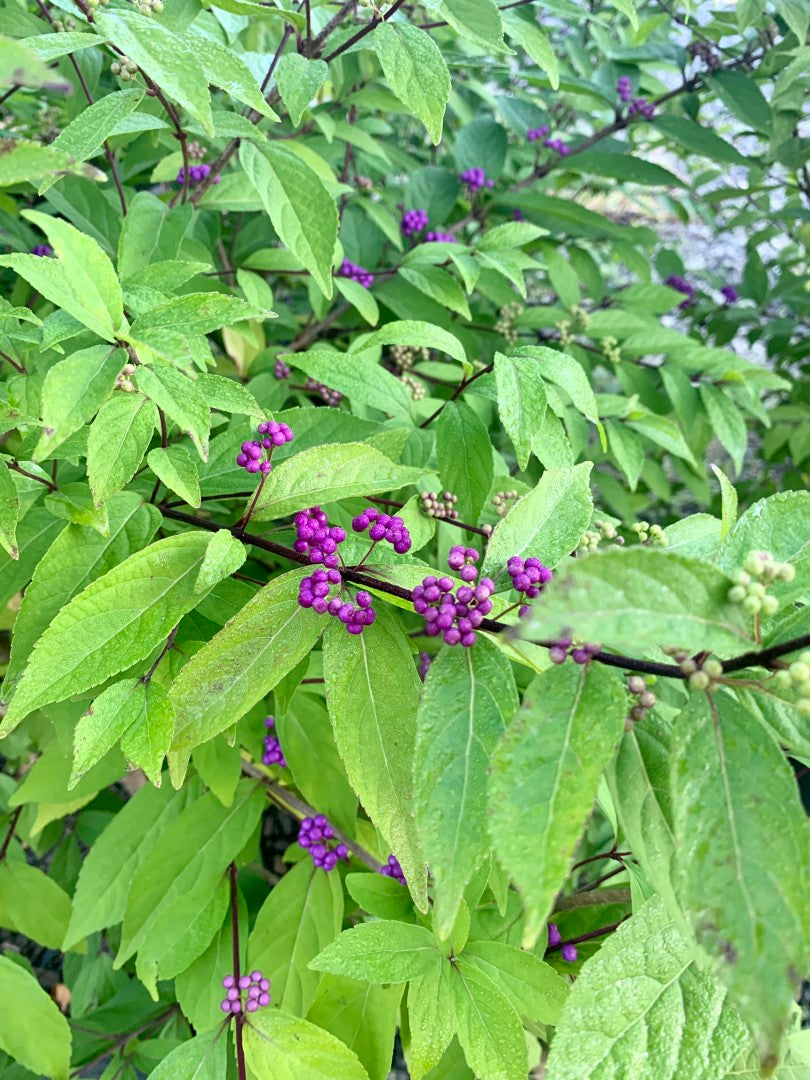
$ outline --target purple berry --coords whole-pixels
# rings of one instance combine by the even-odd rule
[[[561,955],[563,960],[569,963],[574,963],[578,957],[578,952],[575,945],[570,943],[562,946]]]
[[[557,925],[553,923],[549,923],[547,928],[548,932],[548,947],[551,948],[559,946],[562,940],[562,938]]]

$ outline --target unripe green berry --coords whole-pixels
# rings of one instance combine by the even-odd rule
[[[758,576],[762,573],[764,566],[760,553],[756,552],[751,552],[747,557],[743,563],[743,569],[748,573],[754,576]]]
[[[762,610],[765,615],[771,615],[775,614],[779,607],[779,602],[777,598],[773,596],[767,595],[763,598],[762,605]]]
[[[774,680],[777,686],[782,689],[791,689],[793,682],[790,672],[787,670],[778,670],[774,676]]]
[[[798,690],[798,694],[800,698],[810,698],[810,681],[803,683],[799,685]]]
[[[755,596],[761,598],[766,595],[766,590],[764,585],[760,582],[752,582],[748,588],[748,596]]]
[[[708,674],[704,671],[700,670],[693,673],[689,678],[689,684],[693,689],[700,690],[707,690],[711,684],[711,680]]]
[[[791,563],[783,563],[780,567],[777,574],[778,579],[784,582],[792,582],[795,578],[795,572],[796,574],[795,566]]]
[[[718,659],[709,658],[703,663],[702,670],[712,678],[716,678],[722,675],[723,671],[722,663]]]
[[[810,698],[802,698],[796,703],[796,707],[801,716],[810,717]]]
[[[743,603],[744,609],[750,614],[755,615],[760,613],[762,605],[761,600],[755,596],[748,595]]]
[[[745,600],[747,593],[745,586],[741,585],[735,585],[728,591],[728,600],[733,603],[741,603]]]
[[[801,661],[797,661],[790,664],[789,671],[792,678],[795,683],[800,684],[807,682],[810,678],[810,667]]]
[[[799,657],[799,661],[810,666],[810,650],[806,650],[801,653]]]
[[[747,586],[751,583],[751,576],[741,569],[732,575],[732,580],[734,580],[736,584]]]
[[[680,669],[684,675],[691,675],[697,672],[697,665],[695,661],[689,657],[680,661]]]

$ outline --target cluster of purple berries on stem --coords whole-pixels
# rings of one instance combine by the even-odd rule
[[[34,246],[31,250],[31,254],[40,257],[48,257],[54,255],[54,249],[48,244],[40,244]]]
[[[693,305],[696,299],[697,294],[693,285],[683,277],[677,274],[673,274],[666,278],[665,284],[675,290],[683,294],[686,298],[679,306],[680,309],[684,309]]]
[[[409,209],[404,212],[401,221],[401,231],[407,237],[412,237],[422,232],[429,225],[429,217],[427,213],[424,209]]]
[[[554,643],[549,649],[549,657],[554,664],[563,664],[570,655],[574,662],[581,665],[587,664],[601,651],[601,645],[596,643],[584,643],[574,646],[570,632],[565,632],[563,636]]]
[[[302,579],[299,589],[298,604],[303,607],[310,608],[319,614],[328,614],[339,619],[345,626],[348,633],[358,636],[366,625],[371,625],[376,619],[376,613],[372,605],[372,596],[364,590],[358,591],[355,598],[356,604],[348,600],[343,600],[339,592],[330,596],[331,586],[335,585],[342,591],[342,581],[340,573],[335,569],[315,571],[310,577]]]
[[[735,303],[739,298],[739,294],[736,288],[731,285],[724,285],[720,291],[727,304]]]
[[[357,282],[367,289],[373,285],[374,281],[374,275],[365,268],[344,258],[338,272],[338,276],[350,279]]]
[[[425,241],[429,242],[456,243],[456,237],[451,232],[435,231],[426,232]]]
[[[244,975],[237,979],[234,975],[227,975],[222,980],[222,985],[227,994],[220,1004],[221,1012],[229,1014],[251,1013],[270,1004],[270,980],[266,978],[260,970],[254,970],[248,975]]]
[[[298,554],[307,555],[311,564],[322,564],[329,569],[335,569],[339,566],[338,545],[346,539],[346,531],[341,526],[329,526],[327,516],[320,506],[315,506],[297,513],[294,518],[296,529],[296,539],[293,545],[294,549]]]
[[[655,113],[655,104],[642,97],[632,99],[628,109],[628,116],[640,116],[648,120],[653,120]]]
[[[454,590],[454,581],[448,577],[427,576],[412,592],[413,609],[424,617],[426,625],[425,633],[429,636],[442,636],[446,644],[470,647],[475,643],[476,635],[475,631],[492,609],[491,595],[494,591],[494,582],[488,578],[482,579],[477,585],[473,585],[479,573],[474,564],[480,556],[475,549],[456,546],[451,549],[447,560],[450,568],[458,571],[464,583]]]
[[[334,829],[325,815],[320,814],[313,817],[307,817],[302,820],[299,831],[298,844],[303,848],[308,850],[316,868],[321,868],[328,872],[334,868],[339,860],[348,861],[348,846],[344,843],[330,844],[335,838]]]
[[[287,763],[282,750],[279,739],[275,735],[267,733],[264,738],[264,748],[262,758],[263,764],[267,766],[274,765],[278,765],[283,768],[287,767]],[[275,718],[271,716],[267,716],[264,721],[265,727],[272,730],[275,726]]]
[[[397,554],[405,554],[411,549],[411,538],[402,518],[396,515],[392,516],[378,511],[376,507],[370,506],[352,519],[352,529],[357,533],[368,532],[373,545],[384,540],[392,545]]]
[[[338,406],[343,398],[342,393],[310,377],[306,379],[305,390],[317,393],[329,406],[334,407]]]
[[[620,100],[623,102],[627,102],[631,99],[632,91],[631,79],[627,75],[623,76],[620,76],[616,85],[616,90]]]
[[[273,375],[276,379],[281,380],[288,379],[291,374],[291,369],[289,365],[280,359],[275,360]]]
[[[461,182],[467,187],[470,194],[475,195],[485,187],[490,188],[494,188],[494,180],[487,178],[484,168],[474,167],[463,171],[460,175]]]
[[[547,148],[552,150],[563,157],[567,156],[570,152],[570,147],[560,139],[546,138],[542,144]]]
[[[388,858],[387,862],[380,867],[380,873],[397,881],[403,886],[407,885],[406,879],[396,855],[391,854]]]
[[[236,458],[236,464],[250,473],[269,473],[272,467],[271,458],[273,449],[293,440],[295,434],[287,424],[274,421],[263,421],[258,426],[258,432],[263,438],[243,442]]]
[[[190,165],[188,171],[189,182],[193,184],[198,184],[207,179],[211,172],[211,166],[204,163],[194,165]],[[184,185],[186,175],[184,167],[181,167],[176,178],[176,183],[180,186]],[[213,184],[218,184],[220,180],[219,174],[213,178]]]
[[[526,135],[527,141],[531,143],[542,140],[548,135],[550,130],[548,125],[542,125],[538,128],[529,128]]]
[[[562,941],[561,935],[557,925],[553,923],[548,923],[548,949],[555,949],[559,947]],[[561,952],[562,959],[569,963],[575,962],[578,957],[578,951],[575,945],[571,943],[562,945]]]

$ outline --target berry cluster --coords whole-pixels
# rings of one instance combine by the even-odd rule
[[[355,178],[355,184],[358,189],[362,191],[369,191],[373,190],[374,184],[373,180],[367,176],[358,174]]]
[[[512,489],[505,491],[498,491],[492,496],[491,503],[496,508],[496,512],[499,517],[504,517],[511,508],[511,504],[515,502],[519,497],[517,490]]]
[[[460,181],[467,187],[470,194],[475,195],[485,187],[490,188],[494,187],[494,180],[487,178],[484,168],[474,167],[463,171],[460,175]]]
[[[777,685],[782,689],[796,689],[799,699],[796,703],[796,707],[803,717],[810,717],[810,651],[801,652],[798,660],[791,663],[788,667],[776,672],[774,679]]]
[[[710,43],[702,41],[694,41],[688,45],[687,50],[693,58],[702,60],[710,70],[715,70],[722,65],[722,61]]]
[[[135,373],[136,369],[135,365],[131,363],[126,363],[123,367],[121,371],[116,378],[115,387],[125,392],[134,392],[135,387],[131,380],[131,376]]]
[[[254,970],[248,975],[244,975],[237,979],[234,975],[226,975],[222,980],[222,985],[226,992],[225,998],[221,1001],[220,1006],[223,1013],[236,1014],[246,1011],[251,1013],[262,1007],[267,1007],[270,1003],[270,980],[266,978],[260,970]]]
[[[393,368],[398,372],[403,372],[412,370],[417,356],[422,360],[427,361],[431,358],[429,349],[423,346],[418,349],[412,346],[400,345],[393,345],[390,350],[390,357]]]
[[[459,515],[456,506],[457,496],[449,491],[445,491],[441,493],[431,492],[420,493],[421,508],[426,515],[438,519],[458,520]]]
[[[548,135],[550,130],[548,125],[543,125],[538,128],[529,128],[526,135],[527,141],[531,143],[543,139]]]
[[[344,258],[338,271],[338,276],[351,279],[357,282],[367,289],[373,285],[375,276],[363,267]]]
[[[708,658],[699,664],[696,660],[681,653],[676,653],[675,657],[683,674],[687,676],[689,685],[692,689],[704,691],[712,688],[723,673],[722,663],[718,659]]]
[[[476,586],[472,585],[479,573],[474,564],[480,556],[475,549],[456,546],[451,549],[447,559],[450,569],[458,570],[464,584],[455,589],[452,578],[429,576],[424,578],[421,584],[414,589],[412,595],[414,610],[425,618],[427,636],[443,635],[444,642],[449,645],[460,644],[465,647],[473,646],[476,639],[475,631],[492,609],[491,595],[494,591],[494,582],[486,577]]]
[[[401,231],[407,237],[411,237],[420,233],[428,227],[429,219],[427,212],[423,209],[409,209],[404,212],[401,221]]]
[[[687,298],[679,304],[679,309],[685,309],[693,305],[695,302],[697,294],[694,286],[681,275],[673,274],[666,278],[665,284],[671,288],[683,294]]]
[[[201,163],[194,165],[190,165],[188,170],[189,182],[192,184],[198,184],[207,179],[211,172],[211,166],[205,163]],[[185,181],[186,172],[184,167],[181,167],[177,175],[176,180],[177,185],[182,186]],[[214,176],[213,183],[218,184],[220,180],[219,174]]]
[[[562,937],[556,924],[550,922],[547,927],[548,935],[548,948],[550,949],[559,947],[562,941]],[[562,946],[561,952],[561,956],[563,960],[569,963],[575,962],[578,957],[578,952],[575,945],[569,943]]]
[[[655,694],[650,691],[644,678],[638,675],[631,675],[627,681],[627,689],[636,699],[625,719],[625,730],[630,731],[635,723],[642,721],[645,717],[648,710],[652,708],[656,702]]]
[[[620,76],[616,85],[616,91],[621,101],[625,103],[629,101],[632,95],[631,80],[628,76]]]
[[[329,569],[336,570],[339,564],[339,558],[337,552],[338,545],[346,539],[346,531],[341,526],[329,526],[327,516],[320,506],[315,506],[297,513],[294,518],[296,529],[296,539],[293,546],[297,553],[308,556],[309,562],[313,564],[322,564]]]
[[[339,405],[343,398],[342,393],[329,387],[325,384],[319,382],[313,378],[307,378],[305,385],[305,390],[315,392],[330,406],[335,407]]]
[[[780,608],[778,598],[767,594],[767,587],[777,582],[791,582],[795,576],[795,566],[788,562],[782,563],[777,561],[771,553],[766,551],[751,551],[743,563],[743,568],[731,576],[735,583],[728,593],[729,602],[742,604],[748,613],[754,616],[762,615],[771,616]]]
[[[581,665],[587,664],[601,650],[601,645],[596,643],[582,643],[574,646],[570,632],[564,632],[563,636],[554,643],[549,649],[549,657],[554,664],[563,664],[570,655],[574,662]]]
[[[392,516],[378,511],[376,507],[370,506],[352,519],[352,528],[354,532],[361,533],[368,530],[369,536],[374,543],[384,540],[392,545],[397,554],[405,554],[411,549],[411,538],[402,518],[396,515]]]
[[[628,116],[640,116],[648,120],[653,120],[655,113],[655,104],[642,97],[632,99],[628,109]]]
[[[548,138],[544,140],[543,145],[547,148],[552,150],[563,157],[568,156],[571,148],[560,139],[556,138]]]
[[[366,625],[370,625],[376,620],[376,613],[372,605],[372,598],[369,593],[361,590],[356,595],[356,604],[348,600],[343,600],[340,594],[343,588],[342,577],[337,569],[317,570],[311,575],[302,579],[299,586],[298,602],[300,606],[311,609],[319,614],[327,614],[338,619],[345,625],[347,632],[358,636]],[[332,585],[337,586],[337,592],[330,596]]]
[[[403,886],[407,885],[406,879],[399,862],[395,855],[391,854],[388,858],[387,863],[380,868],[380,873],[385,876],[390,877],[397,881]]]
[[[206,151],[205,146],[197,140],[189,140],[187,144],[187,154],[189,158],[195,161],[200,161],[205,157]]]
[[[533,557],[525,558],[515,555],[510,558],[507,563],[507,572],[512,580],[512,587],[527,599],[534,599],[539,596],[545,585],[551,581],[553,577],[552,571],[543,565],[540,559]]]
[[[278,738],[270,733],[264,736],[264,749],[262,757],[263,764],[268,766],[273,765],[278,765],[283,768],[286,768],[287,764]],[[271,729],[275,728],[275,718],[271,716],[266,716],[264,723],[266,728]]]
[[[160,14],[164,9],[163,0],[133,0],[133,4],[141,14],[148,17],[154,14]]]
[[[430,231],[426,233],[425,240],[427,242],[433,242],[456,243],[456,238],[453,233],[438,231]]]
[[[604,358],[613,363],[619,363],[622,359],[622,355],[618,340],[614,337],[610,336],[605,336],[601,341]]]
[[[49,244],[41,244],[39,245],[35,245],[31,250],[31,255],[42,257],[54,256],[54,250]]]
[[[512,302],[499,308],[500,319],[495,325],[494,329],[504,337],[508,342],[513,343],[517,342],[518,338],[518,333],[515,326],[516,319],[524,310],[523,306],[516,302]]]
[[[321,868],[328,872],[334,868],[339,860],[348,861],[348,848],[346,844],[341,842],[330,846],[335,837],[334,829],[325,815],[320,814],[313,817],[304,818],[301,823],[298,838],[298,844],[309,851],[316,868]]]
[[[291,369],[289,365],[278,358],[275,362],[273,373],[275,378],[279,380],[288,379],[291,374]]]
[[[651,524],[643,519],[631,525],[631,530],[637,534],[640,543],[647,545],[651,544],[664,547],[668,546],[669,541],[661,526],[657,524]]]
[[[411,396],[413,401],[422,400],[426,394],[425,385],[416,377],[404,371],[399,377],[400,381],[410,390]]]
[[[739,299],[739,294],[736,288],[731,285],[725,285],[721,287],[720,292],[727,304],[736,303]]]
[[[264,421],[258,424],[258,432],[264,438],[243,442],[236,458],[236,464],[250,473],[269,473],[272,467],[271,458],[273,449],[293,440],[294,434],[287,424],[274,421]],[[267,450],[267,458],[263,456]]]
[[[597,550],[602,540],[611,540],[618,546],[624,546],[624,538],[618,534],[616,527],[611,523],[597,518],[593,523],[594,528],[585,531],[578,544],[578,550],[585,552],[591,552]]]

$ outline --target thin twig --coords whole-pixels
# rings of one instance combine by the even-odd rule
[[[232,948],[234,985],[239,988],[241,974],[240,969],[240,950],[239,939],[237,869],[235,862],[231,862],[228,867],[229,877],[231,917],[232,929]],[[243,1043],[244,1014],[241,1010],[235,1017],[235,1036],[238,1076],[239,1080],[246,1080],[247,1075]]]
[[[16,361],[6,352],[2,349],[0,349],[0,357],[4,358],[19,374],[27,374],[27,370],[23,364]]]
[[[23,807],[20,805],[13,812],[10,819],[8,828],[0,849],[0,864],[5,859],[18,824]]]
[[[26,470],[16,462],[12,461],[6,463],[8,468],[42,484],[48,488],[52,492],[59,490],[56,484],[44,477],[39,476]]]

